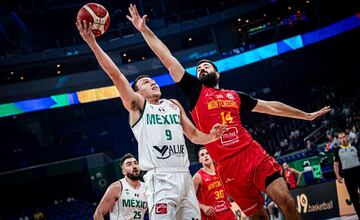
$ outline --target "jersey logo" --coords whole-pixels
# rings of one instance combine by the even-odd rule
[[[234,100],[234,96],[230,93],[228,93],[227,92],[226,97],[232,100]]]
[[[164,159],[168,158],[170,155],[169,155],[166,157],[164,157],[164,155],[168,149],[168,146],[166,145],[162,146],[158,147],[160,146],[153,146],[160,154],[161,152],[161,157],[162,155],[161,159]],[[160,159],[161,158],[157,157],[158,158]]]
[[[155,206],[155,213],[158,214],[167,214],[167,204],[165,203],[157,203]]]
[[[234,178],[227,178],[225,182],[226,183],[228,183],[234,180]]]
[[[156,151],[155,150],[156,158],[159,159],[166,159],[173,155],[175,156],[182,157],[184,156],[185,150],[185,145],[165,145],[161,146],[153,146],[153,147]]]
[[[238,132],[237,128],[235,127],[229,127],[226,132],[222,135],[220,140],[224,147],[225,146],[226,146],[237,143],[239,141]]]
[[[165,113],[166,112],[165,108],[161,107],[160,107],[157,109],[161,112]]]

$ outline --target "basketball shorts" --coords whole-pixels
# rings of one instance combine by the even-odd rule
[[[276,172],[280,172],[281,166],[262,148],[260,144],[255,141],[254,140],[250,146],[235,154],[235,155],[217,163],[216,169],[218,174],[224,185],[227,194],[238,204],[240,208],[247,216],[251,215],[263,206],[264,198],[261,192],[265,192],[265,181],[268,176],[272,175]]]
[[[157,168],[149,171],[144,176],[144,180],[146,188],[145,193],[148,202],[149,212],[149,216],[151,220],[172,220],[176,219],[180,220],[184,219],[195,220],[200,220],[200,211],[191,175],[187,169],[182,170],[176,169],[161,169]]]

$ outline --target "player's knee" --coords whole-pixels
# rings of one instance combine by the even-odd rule
[[[286,209],[282,211],[291,211],[296,210],[295,202],[293,198],[292,199],[291,195],[285,195],[287,194],[283,195],[281,199],[279,200],[279,204],[278,204],[282,209]]]

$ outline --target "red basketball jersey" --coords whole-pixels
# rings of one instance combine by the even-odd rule
[[[212,127],[216,123],[226,124],[228,127],[227,131],[223,134],[221,138],[215,142],[205,145],[208,151],[214,161],[220,161],[240,151],[251,144],[253,140],[249,133],[245,129],[242,125],[240,118],[240,112],[241,100],[239,95],[235,90],[231,90],[208,88],[203,85],[201,92],[195,107],[191,113],[193,119],[197,127],[205,133],[209,133]]]
[[[217,212],[221,212],[223,211],[231,208],[231,206],[226,196],[224,187],[218,176],[207,173],[201,169],[197,172],[201,177],[201,185],[198,190],[197,193],[197,197],[199,202],[203,204],[208,206],[212,206],[215,210]],[[201,213],[204,217],[205,215],[201,209]]]
[[[285,170],[285,175],[284,173],[287,183],[289,184],[290,188],[291,189],[292,189],[296,188],[297,184],[296,186],[296,176],[293,172],[292,173],[290,169],[286,169],[288,170]]]

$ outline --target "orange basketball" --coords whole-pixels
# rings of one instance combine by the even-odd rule
[[[96,37],[100,36],[106,32],[110,24],[110,17],[108,12],[106,8],[103,6],[99,4],[95,3],[89,3],[85,5],[79,10],[79,11],[77,15],[77,20],[83,21],[84,20],[88,23],[93,23],[93,26],[92,31]]]

